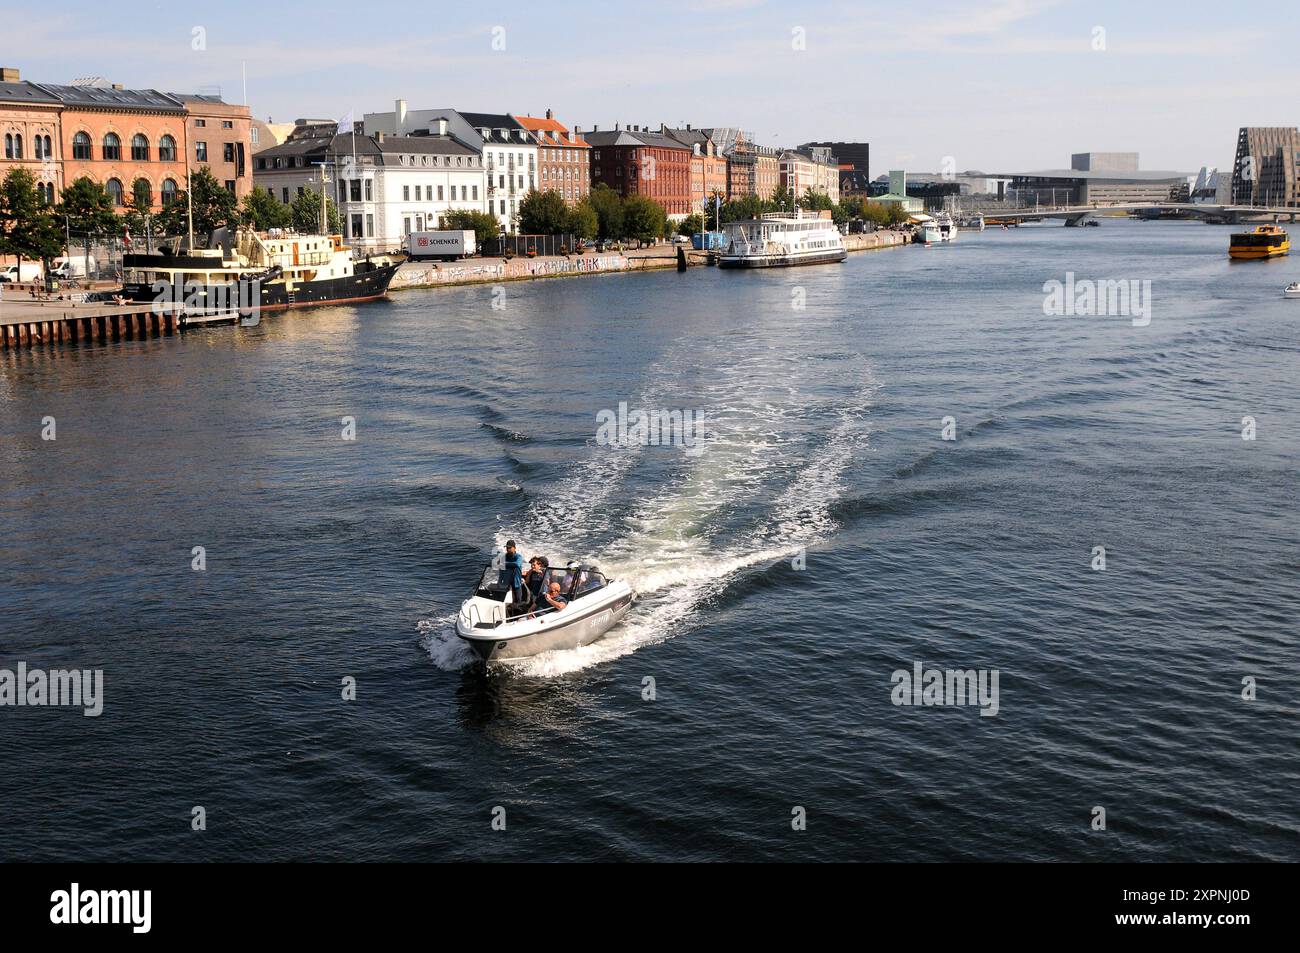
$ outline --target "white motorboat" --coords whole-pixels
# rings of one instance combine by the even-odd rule
[[[517,603],[502,571],[488,564],[473,594],[462,606],[455,625],[457,636],[466,643],[486,662],[523,658],[549,651],[578,648],[596,641],[625,616],[635,597],[635,592],[626,581],[608,578],[595,566],[571,563],[566,566],[546,569],[540,592],[545,592],[553,582],[559,584],[567,604],[559,610],[529,600],[528,587],[524,586],[525,602]]]
[[[1300,282],[1292,282],[1284,288],[1283,295],[1287,298],[1300,298]]]
[[[963,230],[977,231],[981,232],[985,230],[986,224],[982,213],[978,212],[973,212],[960,218],[958,222],[958,229]]]
[[[793,214],[785,213],[764,214],[760,219],[730,222],[724,225],[727,243],[718,260],[719,268],[767,268],[842,262],[848,256],[840,231],[831,219],[814,214],[806,214],[800,209]]]
[[[955,240],[958,229],[956,223],[946,214],[921,222],[918,228],[916,241],[919,243],[930,244]]]

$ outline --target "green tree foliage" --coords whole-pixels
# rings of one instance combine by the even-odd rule
[[[588,199],[584,199],[568,210],[568,222],[566,230],[574,235],[580,240],[586,240],[595,238],[599,230],[599,220],[596,210]]]
[[[337,234],[342,232],[342,224],[339,212],[333,200],[326,195],[326,229],[322,233],[321,224],[321,192],[308,186],[286,207],[289,213],[289,225],[299,232],[308,233]]]
[[[665,234],[668,226],[664,207],[646,196],[640,195],[631,195],[623,202],[624,220],[624,228],[628,237],[635,238],[641,243],[652,242]]]
[[[568,206],[557,191],[530,191],[519,205],[519,228],[522,233],[553,235],[567,233],[571,218]]]
[[[37,191],[35,179],[28,170],[17,166],[9,171],[0,185],[0,253],[15,257],[20,267],[23,260],[42,261],[48,274],[52,260],[64,251],[64,230],[61,220],[56,219],[52,208],[45,205]]]
[[[291,207],[279,202],[267,189],[255,187],[244,200],[240,212],[241,222],[261,231],[273,228],[287,228],[292,224],[293,216]]]
[[[690,236],[704,230],[703,225],[703,216],[699,213],[693,213],[677,224],[677,233],[686,236]]]
[[[501,234],[500,225],[495,216],[487,212],[464,210],[445,212],[441,217],[439,228],[454,230],[474,230],[476,241],[480,246],[490,240],[499,238]]]
[[[191,194],[193,203],[193,225],[196,241],[202,241],[211,231],[223,226],[239,224],[238,201],[236,196],[217,181],[206,166],[189,176],[187,182],[188,192],[179,192],[175,201],[168,205],[154,218],[155,233],[170,236],[186,235],[188,230],[187,203]]]
[[[598,236],[603,240],[616,240],[626,236],[623,201],[618,193],[602,182],[593,188],[590,194],[589,202],[596,213],[598,222]]]
[[[57,214],[65,217],[65,229],[73,236],[101,235],[108,236],[118,234],[119,222],[107,192],[102,185],[82,176],[61,191],[61,202],[57,209]]]

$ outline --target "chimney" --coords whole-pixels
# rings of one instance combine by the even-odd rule
[[[546,111],[545,116],[547,120],[553,120],[553,111],[549,107]]]
[[[0,67],[0,82],[12,83],[16,83],[20,81],[20,71],[18,68]]]
[[[592,131],[595,132],[599,132],[599,125],[597,124],[593,124]]]
[[[379,131],[376,135],[376,141],[383,144],[385,135],[383,131]]]
[[[687,132],[692,131],[692,125],[688,123],[685,127]]]
[[[447,122],[446,118],[440,118],[436,121],[437,135],[440,137],[447,137]]]
[[[397,99],[395,102],[395,134],[404,136],[407,117],[407,102],[403,99]]]
[[[119,83],[113,83],[111,87],[115,90],[124,90],[124,85]]]
[[[620,124],[616,121],[614,128],[614,131],[620,131]]]

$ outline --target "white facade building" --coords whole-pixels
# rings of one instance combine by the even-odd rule
[[[387,136],[381,133],[374,135],[341,135],[334,138],[328,160],[335,198],[349,243],[361,253],[380,253],[400,249],[411,232],[438,229],[443,213],[457,210],[484,211],[487,198],[487,178],[481,154],[447,136]]]
[[[510,115],[464,112],[451,109],[409,110],[405,100],[396,100],[394,112],[364,114],[363,127],[367,135],[383,134],[416,138],[439,135],[449,138],[478,153],[486,176],[483,209],[493,214],[504,229],[510,232],[517,232],[519,205],[528,192],[538,188],[538,142],[536,134]]]

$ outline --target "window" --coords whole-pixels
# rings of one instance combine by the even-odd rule
[[[373,214],[366,214],[366,237],[373,237],[374,233],[374,218]]]
[[[103,137],[102,152],[102,158],[105,160],[121,160],[121,145],[119,137],[115,134],[109,133]]]
[[[403,218],[403,231],[404,235],[409,235],[411,231],[411,219],[408,215]]]
[[[233,194],[236,192],[236,182],[233,180],[226,180],[224,184],[226,189]]]
[[[133,186],[133,204],[138,208],[149,208],[152,204],[151,186],[147,179],[141,178],[136,180]]]
[[[501,199],[499,205],[500,203],[500,214],[504,215],[506,211],[506,203],[504,199]]]
[[[233,121],[226,120],[228,121],[222,121],[222,128],[229,129],[233,129]]]
[[[258,127],[254,126],[250,128],[250,142],[255,146],[259,144],[259,132]]]
[[[472,196],[473,200],[477,201],[479,197],[477,184],[472,187]]]
[[[161,200],[163,206],[167,206],[175,202],[177,197],[177,184],[175,180],[168,178],[163,181],[161,189]]]
[[[403,201],[410,201],[410,186],[403,186]]]
[[[121,181],[115,178],[110,178],[105,184],[105,189],[109,196],[112,205],[116,207],[120,207],[124,205],[123,192],[123,187]]]
[[[440,185],[437,187],[438,193],[438,201],[444,201],[444,186]]]
[[[223,162],[235,162],[235,144],[231,142],[227,142],[223,144]]]
[[[296,190],[297,196],[300,197],[304,195],[306,190],[304,186],[298,186]]]
[[[137,134],[132,138],[131,151],[131,157],[133,161],[148,161],[149,157],[149,143],[147,138],[142,134]]]
[[[195,119],[194,125],[201,128],[206,126],[206,120],[202,119]]]
[[[361,201],[361,180],[354,179],[350,181],[350,190],[349,188],[350,201],[357,202]]]
[[[360,214],[353,214],[351,217],[351,233],[350,237],[354,239],[363,237],[363,216]]]
[[[373,201],[373,179],[365,179],[365,197],[366,201]]]
[[[283,204],[289,204],[290,199],[289,194],[289,187],[282,187],[282,200]]]
[[[13,146],[13,134],[9,133],[6,133],[5,138],[5,159],[14,159]]]
[[[73,158],[81,160],[91,160],[92,147],[91,140],[88,134],[84,132],[77,132],[73,138]]]
[[[176,161],[177,156],[175,139],[169,135],[163,135],[159,141],[159,160],[169,162]]]
[[[195,146],[195,158],[197,162],[208,162],[207,145],[206,141],[196,141]]]
[[[461,200],[466,202],[467,198],[467,187],[463,185],[460,187],[461,195]]]
[[[43,152],[44,141],[42,136],[39,135],[35,137],[34,144],[34,157],[38,159],[46,158]],[[43,185],[38,183],[38,189],[43,197]]]

